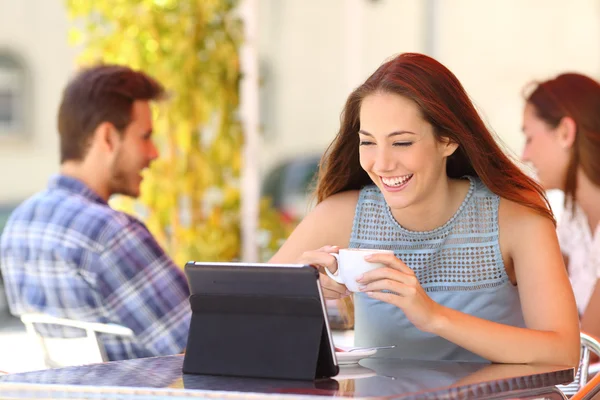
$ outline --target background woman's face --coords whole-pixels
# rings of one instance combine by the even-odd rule
[[[537,178],[545,190],[556,189],[564,190],[564,186],[570,153],[563,148],[560,143],[555,129],[554,129],[543,120],[536,115],[534,106],[527,103],[524,109],[523,116],[523,132],[526,138],[526,142],[523,151],[522,160],[531,164],[535,170]]]

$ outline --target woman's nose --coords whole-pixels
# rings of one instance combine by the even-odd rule
[[[390,151],[386,149],[382,149],[376,154],[375,165],[374,170],[380,172],[387,172],[393,170],[395,166],[395,162],[394,157]]]

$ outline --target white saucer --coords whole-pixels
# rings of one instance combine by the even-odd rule
[[[377,375],[375,371],[357,364],[348,364],[344,365],[340,365],[340,369],[338,374],[333,379],[339,380],[354,379],[358,379],[372,377]]]
[[[369,357],[375,354],[377,352],[376,348],[371,350],[366,350],[347,352],[349,351],[339,352],[335,352],[338,363],[339,366],[345,365],[349,365],[358,363],[362,359]]]

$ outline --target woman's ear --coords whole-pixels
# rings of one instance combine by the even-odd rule
[[[563,149],[571,149],[575,141],[577,130],[577,125],[575,121],[570,117],[567,116],[562,118],[557,128],[556,127],[557,134],[557,138],[560,144]]]
[[[441,140],[441,146],[442,154],[444,157],[448,157],[452,155],[457,149],[459,147],[458,143],[454,142],[454,141],[447,137],[442,137]]]

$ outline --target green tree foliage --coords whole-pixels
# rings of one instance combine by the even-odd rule
[[[233,260],[240,257],[240,197],[239,182],[242,165],[243,132],[238,115],[240,70],[239,47],[242,40],[242,25],[236,14],[237,0],[66,0],[67,8],[74,25],[69,34],[71,44],[84,46],[78,63],[85,65],[101,62],[125,64],[144,71],[159,80],[170,92],[170,99],[155,110],[155,136],[161,155],[146,172],[141,198],[136,201],[121,197],[111,203],[116,207],[131,212],[140,217],[178,264],[182,265],[188,260]],[[263,239],[261,253],[266,259],[289,232],[291,225],[285,225],[278,213],[270,209],[267,201],[261,201],[261,231],[257,233]]]

